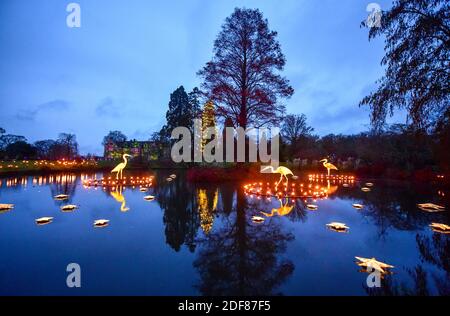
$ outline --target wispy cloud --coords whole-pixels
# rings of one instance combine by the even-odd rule
[[[153,129],[145,129],[147,130],[138,129],[132,134],[130,136],[131,139],[146,140],[148,140],[151,136],[152,132],[156,131]]]
[[[102,99],[96,107],[95,111],[97,116],[98,116],[120,117],[122,115],[121,110],[121,106],[116,103],[111,97],[107,97],[103,99]]]
[[[39,113],[43,111],[62,111],[67,110],[70,106],[70,102],[63,100],[58,99],[40,104],[29,109],[23,109],[18,111],[15,116],[17,120],[28,121],[34,121]]]

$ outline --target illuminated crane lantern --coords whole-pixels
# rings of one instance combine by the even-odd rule
[[[119,175],[120,175],[120,179],[124,178],[123,177],[123,169],[126,167],[127,163],[127,157],[129,157],[131,158],[132,156],[128,154],[124,154],[123,157],[124,162],[121,163],[116,166],[111,172],[112,173],[116,172],[116,179],[119,179]]]
[[[328,159],[323,159],[319,161],[322,162],[324,167],[326,168],[328,172],[328,176],[330,176],[330,170],[338,170],[338,168],[334,165],[333,164],[328,162]]]
[[[276,186],[278,187],[279,183],[280,184],[283,179],[283,176],[286,180],[286,186],[289,180],[287,176],[289,175],[294,176],[293,172],[289,169],[287,167],[281,166],[275,169],[274,168],[273,166],[268,166],[261,169],[261,172],[265,172],[278,173],[280,174],[280,180],[278,181]]]

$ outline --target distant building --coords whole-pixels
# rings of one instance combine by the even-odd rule
[[[117,143],[111,141],[104,145],[104,159],[118,159],[122,158],[122,155],[126,153],[131,155],[135,158],[139,158],[145,161],[153,160],[157,159],[156,151],[154,143],[150,141],[143,141],[131,140]]]

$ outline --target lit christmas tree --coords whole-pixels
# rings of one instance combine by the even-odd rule
[[[203,137],[202,142],[202,150],[207,142],[209,141],[205,139],[206,133],[206,129],[209,127],[216,127],[216,121],[215,114],[214,105],[212,101],[208,101],[204,106],[202,113],[202,133]]]

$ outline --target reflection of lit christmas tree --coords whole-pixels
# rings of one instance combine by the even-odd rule
[[[202,134],[203,138],[202,143],[202,147],[203,149],[207,141],[205,138],[206,134],[206,129],[209,127],[216,127],[216,121],[215,114],[214,105],[212,101],[208,101],[204,106],[202,113]]]
[[[205,234],[208,234],[212,228],[213,223],[214,219],[213,214],[217,208],[218,198],[218,190],[215,191],[214,196],[210,205],[208,197],[206,189],[199,189],[197,197],[199,209],[200,219],[200,224]]]

